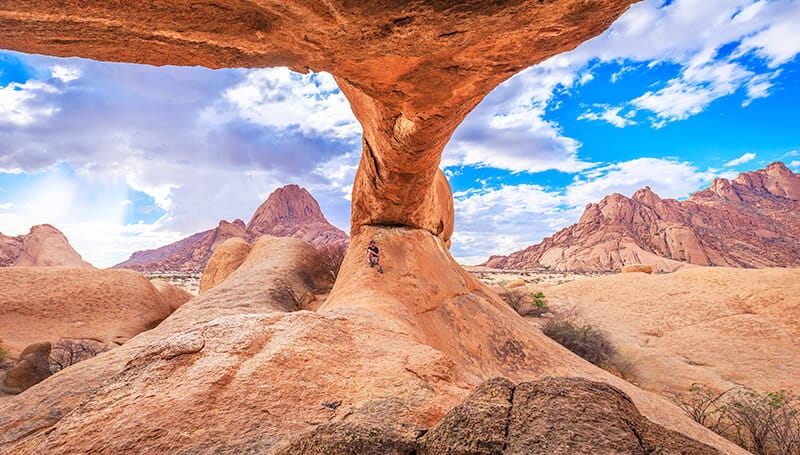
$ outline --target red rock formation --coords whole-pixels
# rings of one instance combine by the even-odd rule
[[[84,268],[93,268],[93,266],[84,260],[71,246],[63,233],[51,225],[44,224],[31,227],[29,234],[13,237],[5,236],[0,233],[0,267],[17,266],[66,266]]]
[[[695,193],[687,200],[661,199],[647,187],[639,190],[630,198],[617,194],[608,195],[599,204],[589,204],[578,223],[560,231],[539,244],[506,256],[494,256],[483,265],[496,268],[517,269],[547,267],[557,270],[593,271],[598,270],[616,270],[625,265],[643,263],[652,265],[658,271],[673,271],[688,264],[753,268],[800,265],[800,175],[792,173],[783,163],[776,162],[761,170],[742,174],[732,181],[716,178],[708,188]]]
[[[732,454],[745,453],[687,418],[677,407],[582,360],[542,334],[457,265],[437,236],[418,228],[365,228],[354,244],[376,237],[386,258],[384,275],[366,266],[362,251],[351,250],[339,275],[352,278],[338,281],[327,303],[317,311],[295,311],[310,302],[314,292],[330,286],[330,275],[319,265],[319,253],[307,243],[293,238],[260,237],[243,263],[222,282],[182,306],[157,327],[112,350],[63,371],[19,395],[0,403],[0,452],[19,453],[127,452],[270,453],[284,441],[309,432],[325,432],[324,425],[430,428],[484,380],[503,375],[515,382],[553,376],[582,377],[611,384],[629,396],[641,414],[654,422]],[[391,436],[383,432],[367,432],[370,445]],[[607,434],[606,425],[598,422],[586,431]],[[354,451],[355,442],[344,438],[342,453]],[[419,279],[426,276],[438,277],[435,283]],[[557,416],[559,406],[547,411]]]
[[[296,185],[289,185],[275,190],[263,204],[257,209],[248,225],[238,219],[232,223],[222,220],[216,228],[196,234],[179,241],[157,249],[135,252],[130,259],[113,267],[148,272],[165,271],[198,272],[203,271],[214,250],[229,238],[242,238],[249,242],[262,235],[300,238],[319,248],[332,243],[347,243],[347,236],[344,232],[328,223],[317,202],[308,191]]]
[[[270,235],[280,237],[291,237],[303,239],[318,248],[331,244],[347,242],[347,236],[344,232],[330,224],[324,216],[318,203],[308,191],[296,185],[288,185],[274,191],[264,203],[256,210],[246,228],[252,237],[263,235]]]

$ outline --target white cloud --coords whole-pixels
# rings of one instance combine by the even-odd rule
[[[0,210],[9,210],[13,208],[14,206],[14,204],[10,202],[5,202],[7,203],[0,203]]]
[[[724,166],[729,167],[737,166],[751,161],[756,158],[756,153],[744,153],[743,155],[724,164]]]
[[[792,161],[789,165],[790,168],[794,169],[794,172],[799,173],[800,173],[800,160],[794,160],[796,161]]]
[[[525,70],[502,84],[485,98],[457,129],[444,151],[441,164],[443,168],[459,166],[485,166],[517,172],[533,173],[553,169],[565,172],[578,172],[593,165],[578,158],[579,141],[562,135],[558,124],[544,119],[546,107],[551,101],[559,87],[568,87],[587,79],[570,68],[568,62],[554,58],[539,65]]]
[[[537,185],[522,184],[489,189],[479,189],[455,195],[455,207],[456,227],[453,237],[452,252],[459,261],[465,264],[475,264],[485,261],[489,255],[504,252],[508,253],[525,247],[551,233],[571,217],[562,206],[565,196]]]
[[[800,151],[796,150],[792,150],[783,155],[783,157],[789,157],[800,156]]]
[[[0,87],[0,124],[7,123],[17,126],[26,126],[51,116],[59,110],[56,106],[40,102],[40,95],[58,92],[56,88],[48,84],[38,81],[28,81],[24,83],[13,82],[4,87]]]
[[[579,116],[577,120],[587,120],[594,121],[603,120],[619,128],[624,128],[624,127],[636,124],[636,122],[627,117],[624,117],[619,115],[622,110],[622,107],[613,107],[606,105],[595,105],[596,108],[599,108],[599,112],[595,112],[588,110]]]
[[[224,103],[219,103],[207,118],[225,118],[231,115],[261,125],[273,127],[279,130],[296,129],[306,136],[352,140],[360,137],[361,127],[355,118],[347,100],[339,90],[332,76],[327,73],[318,73],[300,74],[292,72],[287,68],[270,68],[248,72],[244,81],[226,90],[223,96]]]
[[[57,64],[51,67],[51,77],[60,80],[64,83],[68,83],[77,79],[80,77],[81,73],[80,69],[76,67]]]

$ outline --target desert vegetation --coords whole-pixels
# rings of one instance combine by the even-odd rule
[[[8,356],[8,352],[3,345],[2,340],[1,338],[0,341],[0,364],[1,364],[5,361]]]
[[[106,346],[102,343],[94,340],[82,340],[62,339],[53,344],[50,353],[49,361],[50,367],[50,371],[54,373],[62,370],[81,361],[91,358],[107,350]]]
[[[520,315],[525,316],[541,317],[550,311],[545,302],[545,295],[540,291],[532,293],[527,292],[521,289],[514,288],[512,289],[504,289],[497,294]]]
[[[333,244],[326,245],[318,249],[320,256],[321,264],[324,270],[331,275],[332,279],[335,281],[337,277],[345,256],[349,247],[341,243],[335,243]]]
[[[605,332],[589,324],[582,324],[576,321],[573,311],[560,314],[544,323],[541,328],[544,334],[584,359],[629,382],[635,382],[635,363],[621,354]]]
[[[674,395],[675,400],[683,411],[694,420],[715,432],[725,437],[751,452],[760,455],[800,455],[800,401],[794,393],[781,390],[777,392],[758,392],[744,388],[733,388],[720,392],[716,392],[700,384],[693,384],[687,392]]]

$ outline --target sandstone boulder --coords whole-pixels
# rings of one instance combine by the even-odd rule
[[[630,265],[622,266],[621,273],[641,273],[652,274],[654,268],[650,265],[642,264],[632,264]]]
[[[246,240],[239,238],[231,238],[226,241],[215,250],[205,267],[200,282],[200,292],[203,292],[214,287],[223,281],[243,263],[250,251],[250,245]]]
[[[461,404],[452,410],[420,440],[420,454],[458,453],[463,454],[542,454],[617,453],[624,454],[673,453],[705,455],[719,454],[718,450],[655,424],[643,417],[626,394],[620,390],[607,384],[579,378],[550,378],[514,385],[509,381],[501,378],[484,383]]]
[[[51,350],[51,343],[47,342],[33,344],[25,348],[19,356],[18,362],[7,373],[2,383],[4,391],[8,393],[20,393],[25,390],[40,382],[51,375],[49,358]]]
[[[512,281],[504,286],[509,289],[514,288],[522,287],[526,286],[526,284],[525,280],[520,278]]]
[[[192,296],[165,283],[157,285],[165,292],[159,292],[153,284],[140,274],[132,271],[83,269],[58,267],[12,267],[0,269],[0,332],[12,354],[20,352],[26,345],[43,340],[55,341],[63,338],[80,339],[94,339],[107,344],[120,343],[156,325]]]

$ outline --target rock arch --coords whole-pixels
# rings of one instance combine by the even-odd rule
[[[0,48],[59,56],[78,56],[101,60],[164,65],[199,65],[212,68],[287,66],[297,71],[327,71],[333,74],[363,127],[363,152],[353,191],[352,232],[356,235],[364,225],[405,226],[427,230],[448,243],[453,229],[452,198],[444,177],[437,173],[441,152],[456,127],[492,88],[524,68],[572,48],[605,30],[635,0],[502,0],[498,1],[394,0],[249,1],[245,0],[108,2],[103,0],[68,2],[52,0],[0,1]]]

